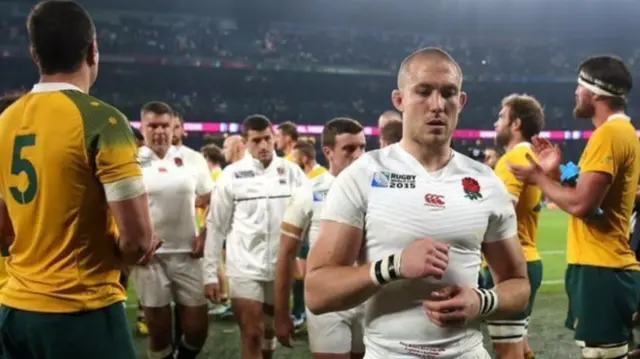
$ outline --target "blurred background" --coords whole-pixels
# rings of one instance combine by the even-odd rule
[[[336,116],[351,116],[368,126],[370,148],[377,148],[377,118],[383,111],[391,109],[390,92],[394,89],[397,67],[404,57],[417,48],[431,46],[443,47],[461,64],[465,77],[464,89],[469,93],[469,101],[461,116],[454,147],[465,153],[482,153],[485,148],[493,145],[493,127],[502,97],[513,92],[535,95],[546,107],[547,125],[544,134],[560,143],[569,159],[577,160],[592,127],[590,121],[572,119],[577,64],[588,56],[598,54],[615,54],[625,59],[635,74],[639,72],[640,44],[637,37],[640,28],[635,15],[640,13],[640,2],[631,0],[565,0],[561,1],[381,0],[179,0],[87,0],[79,2],[89,9],[96,23],[101,57],[100,73],[92,94],[115,105],[133,121],[137,121],[141,104],[151,100],[165,101],[184,114],[188,136],[185,143],[197,149],[206,142],[220,143],[226,134],[239,131],[238,124],[248,114],[263,113],[275,122],[292,121],[313,141],[326,121]],[[28,87],[37,81],[37,71],[28,56],[25,18],[35,1],[0,1],[0,91]],[[629,113],[633,117],[637,111],[638,96],[636,91],[631,94]]]

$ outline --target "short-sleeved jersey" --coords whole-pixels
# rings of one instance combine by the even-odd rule
[[[325,173],[310,180],[310,186],[303,186],[299,188],[293,193],[291,201],[285,212],[283,222],[291,225],[301,230],[308,237],[310,246],[313,246],[319,230],[319,226],[322,209],[327,194],[335,178],[328,172]]]
[[[635,200],[635,196],[640,175],[640,144],[629,118],[622,114],[615,114],[592,133],[578,164],[581,173],[598,172],[609,174],[612,178],[612,183],[601,204],[604,215],[600,218],[589,220],[570,215],[567,240],[567,263],[578,264],[617,268],[640,270],[640,267],[630,246],[628,237],[630,220]]]
[[[136,159],[136,143],[127,119],[113,107],[82,92],[74,86],[62,83],[49,83],[37,85],[0,115],[0,192],[6,203],[16,235],[6,262],[9,279],[2,291],[4,305],[25,310],[43,312],[74,312],[104,307],[126,299],[124,289],[119,283],[121,263],[118,258],[115,242],[117,230],[105,197],[103,184],[141,175],[141,169]]]
[[[197,227],[200,228],[204,227],[206,224],[206,214],[207,210],[204,208],[197,208],[196,212],[197,216],[196,218],[197,220]],[[216,167],[210,171],[211,178],[214,184],[222,171],[221,167]]]
[[[505,185],[509,194],[516,203],[516,212],[518,223],[518,235],[527,261],[534,261],[540,259],[540,255],[536,246],[536,237],[538,226],[538,219],[541,206],[542,195],[540,190],[537,186],[529,185],[516,178],[508,166],[509,163],[524,165],[528,165],[527,154],[535,157],[530,143],[524,142],[515,146],[504,154],[498,161],[495,167],[495,172]]]
[[[213,186],[209,171],[203,172],[200,167],[198,162],[186,160],[184,152],[172,145],[164,157],[160,159],[149,147],[140,147],[138,154],[138,159],[143,170],[143,177],[149,199],[150,212],[155,234],[166,242],[157,252],[161,253],[190,252],[192,248],[192,240],[199,230],[196,226],[196,196],[211,193]]]
[[[457,358],[483,345],[479,321],[460,328],[440,328],[425,316],[422,301],[435,290],[452,282],[476,288],[481,257],[481,248],[484,243],[513,238],[518,234],[514,207],[503,184],[490,168],[456,152],[446,166],[436,173],[428,173],[421,164],[397,143],[384,149],[368,152],[338,175],[330,189],[322,213],[322,219],[334,221],[362,229],[365,235],[361,257],[371,263],[403,250],[410,244],[427,236],[450,246],[448,267],[442,279],[426,278],[415,280],[401,280],[387,284],[365,303],[365,341],[368,352],[375,353],[375,357],[396,359],[413,358],[418,353],[436,352],[439,359]]]

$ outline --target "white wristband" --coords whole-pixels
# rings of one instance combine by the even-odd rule
[[[490,315],[494,313],[497,309],[499,304],[498,301],[498,295],[494,289],[490,289],[474,288],[474,290],[478,295],[480,299],[480,306],[478,315],[481,317],[485,317]]]
[[[399,252],[382,259],[375,262],[370,265],[370,277],[373,282],[378,285],[383,285],[391,281],[401,278],[400,271],[400,265],[401,253]]]

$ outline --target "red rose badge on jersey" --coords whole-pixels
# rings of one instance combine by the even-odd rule
[[[174,159],[175,164],[177,167],[181,167],[183,166],[183,162],[182,158],[177,157],[175,158]]]
[[[462,178],[462,186],[465,193],[465,197],[469,198],[471,200],[475,200],[483,198],[480,186],[477,180],[473,178],[469,177]]]

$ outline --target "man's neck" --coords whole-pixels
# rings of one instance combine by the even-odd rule
[[[90,85],[88,80],[83,78],[79,73],[72,73],[70,74],[61,74],[45,75],[41,75],[39,82],[42,83],[67,83],[73,85],[77,87],[85,93],[89,92]]]
[[[283,152],[283,153],[285,157],[289,156],[292,152],[294,148],[294,144],[292,143],[293,144],[288,144],[284,147]]]
[[[592,118],[592,122],[595,128],[598,128],[604,124],[612,115],[617,114],[624,115],[624,111],[621,110],[617,111],[604,107],[596,107],[594,116]]]
[[[168,148],[161,147],[157,147],[153,148],[154,147],[149,147],[151,150],[158,158],[163,159],[165,159],[164,158],[168,152]]]
[[[304,170],[305,174],[307,174],[313,170],[316,166],[317,164],[314,160],[313,162],[309,164],[305,164],[304,166]]]
[[[519,144],[525,142],[529,142],[521,136],[514,136],[508,143],[506,147],[507,152],[508,151],[512,149]]]
[[[443,168],[449,161],[452,154],[452,150],[450,146],[450,140],[448,143],[440,145],[426,146],[420,144],[405,137],[400,142],[400,144],[404,150],[417,159],[424,168],[429,172],[434,172]]]

